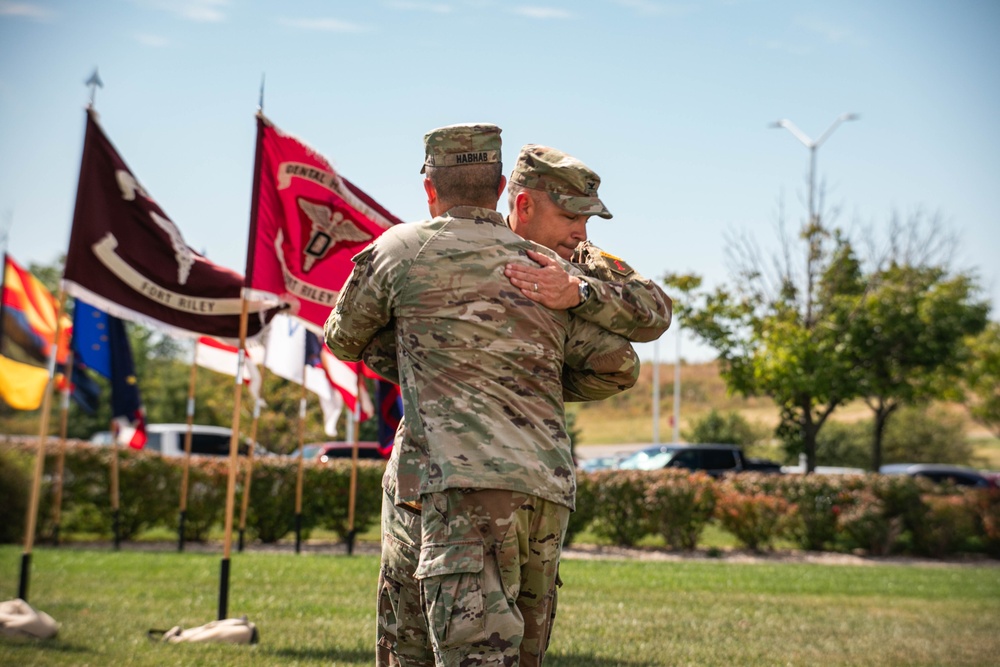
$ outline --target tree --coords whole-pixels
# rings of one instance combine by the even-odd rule
[[[717,287],[714,292],[696,293],[701,281],[695,276],[669,274],[663,280],[680,295],[674,304],[687,328],[719,352],[720,371],[730,391],[746,396],[763,395],[771,397],[782,411],[778,431],[789,455],[805,452],[809,471],[815,468],[817,435],[833,410],[854,396],[849,358],[842,341],[849,314],[844,307],[864,291],[860,265],[849,242],[839,232],[828,230],[817,215],[803,227],[798,237],[804,247],[804,269],[797,270],[791,241],[782,234],[782,252],[773,260],[770,272],[752,241],[730,242],[728,249],[735,271],[733,287]]]
[[[760,439],[758,432],[749,422],[736,411],[720,412],[713,408],[705,415],[694,423],[690,431],[684,431],[683,436],[686,441],[694,443],[710,443],[733,444],[744,446],[750,446]]]
[[[975,282],[969,275],[949,275],[946,268],[910,266],[893,263],[871,275],[868,288],[858,301],[850,316],[845,344],[854,359],[853,370],[858,386],[858,391],[874,414],[871,454],[872,469],[877,471],[882,463],[882,444],[887,422],[901,405],[922,403],[934,398],[954,397],[954,387],[959,387],[969,353],[963,339],[980,332],[985,325],[989,308],[988,303],[978,300]]]
[[[969,343],[971,357],[966,377],[968,386],[967,403],[973,417],[992,431],[996,436],[1000,438],[1000,323],[990,322],[986,328]]]

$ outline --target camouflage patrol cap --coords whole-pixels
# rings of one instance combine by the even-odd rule
[[[475,124],[459,124],[438,128],[431,131],[424,135],[425,151],[425,161],[420,173],[424,173],[427,166],[436,167],[462,166],[501,162],[501,128],[493,124],[477,123]]]
[[[561,208],[574,214],[595,215],[609,220],[612,215],[598,197],[597,192],[600,182],[600,177],[582,162],[566,153],[550,147],[532,144],[528,144],[522,148],[510,178],[511,182],[528,188],[547,192],[553,202]]]

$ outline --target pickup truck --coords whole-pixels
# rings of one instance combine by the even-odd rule
[[[651,446],[638,451],[620,462],[616,468],[623,469],[654,470],[668,467],[703,471],[714,477],[721,477],[724,473],[750,471],[776,473],[781,473],[780,464],[770,461],[746,457],[739,446],[728,444],[677,444],[672,443]]]

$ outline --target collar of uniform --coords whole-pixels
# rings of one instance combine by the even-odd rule
[[[470,206],[457,206],[448,210],[445,215],[455,218],[472,219],[479,221],[485,221],[504,226],[506,225],[504,218],[500,213],[495,210],[487,208]]]

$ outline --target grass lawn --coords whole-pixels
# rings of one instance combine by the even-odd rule
[[[1000,568],[996,564],[924,566],[891,564],[867,566],[686,561],[568,560],[563,562],[559,615],[547,664],[556,667],[648,667],[665,665],[994,665],[1000,652]],[[260,630],[261,643],[255,646],[163,645],[146,639],[148,628],[191,627],[215,619],[218,601],[220,554],[132,551],[117,552],[77,548],[38,548],[34,554],[29,601],[61,622],[60,636],[47,642],[0,639],[0,665],[372,665],[373,661],[375,583],[378,567],[377,556],[259,552],[233,553],[228,616],[247,614]],[[0,600],[16,595],[21,549],[16,546],[0,546]]]

